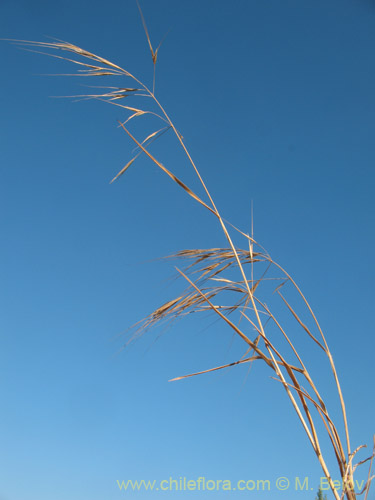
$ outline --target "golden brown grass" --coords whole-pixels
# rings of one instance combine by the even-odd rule
[[[323,422],[323,430],[329,438],[344,484],[352,485],[357,467],[369,461],[369,469],[366,483],[362,491],[367,499],[372,478],[371,471],[375,450],[375,437],[373,453],[367,458],[354,464],[355,455],[364,445],[352,449],[345,403],[335,365],[324,334],[310,305],[295,281],[251,236],[241,231],[223,219],[180,134],[155,95],[155,69],[159,47],[154,51],[142,13],[143,23],[152,57],[154,74],[152,90],[128,71],[110,61],[70,43],[62,41],[45,42],[12,41],[30,49],[36,48],[43,52],[47,49],[63,53],[70,53],[69,57],[47,52],[54,57],[68,61],[77,66],[77,76],[109,76],[123,77],[132,84],[121,87],[100,87],[106,91],[77,97],[98,99],[120,108],[128,114],[126,120],[119,122],[120,126],[137,147],[137,152],[116,175],[112,182],[124,174],[143,152],[156,166],[214,217],[225,236],[227,243],[227,248],[217,248],[182,250],[173,256],[188,262],[184,269],[176,269],[188,286],[182,294],[159,307],[137,325],[133,339],[149,328],[166,321],[178,319],[190,314],[210,311],[226,324],[230,330],[240,337],[245,344],[246,350],[242,358],[231,363],[174,378],[178,380],[245,363],[264,362],[272,371],[275,379],[281,383],[301,423],[336,499],[354,500],[358,493],[349,487],[340,492],[335,489],[332,478],[321,449],[322,427],[317,425],[318,418]],[[331,369],[339,398],[344,432],[340,433],[328,410],[329,402],[323,400],[307,367],[309,359],[305,360],[280,319],[279,309],[267,305],[271,293],[280,299],[279,306],[286,308],[295,324],[289,331],[295,333],[297,327],[326,359]],[[168,130],[172,131],[186,156],[205,194],[205,200],[200,197],[150,152],[150,144]],[[147,114],[155,115],[163,125],[142,140],[138,140],[129,130],[130,121]],[[131,106],[124,104],[124,100],[145,98],[151,98],[157,109],[157,113],[148,107]],[[288,287],[295,291],[293,297],[298,297],[304,309],[298,312],[287,299]],[[235,233],[244,239],[244,249],[235,245],[232,238]],[[310,316],[310,326],[302,319]]]

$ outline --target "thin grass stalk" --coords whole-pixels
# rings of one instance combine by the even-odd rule
[[[322,338],[329,361],[334,377],[340,400],[340,404],[341,406],[344,423],[345,432],[348,456],[350,456],[351,450],[349,433],[349,429],[345,404],[342,392],[335,365],[326,340],[322,330],[318,321],[310,305],[306,299],[304,295],[296,283],[290,275],[276,262],[272,261],[273,264],[281,270],[294,286],[303,300],[307,307],[319,331]]]

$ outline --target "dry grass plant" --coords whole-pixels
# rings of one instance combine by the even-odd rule
[[[178,380],[222,369],[242,363],[262,362],[268,366],[285,391],[308,438],[336,500],[355,500],[360,493],[367,500],[372,478],[372,464],[375,454],[375,436],[373,452],[365,460],[355,461],[356,455],[365,445],[352,449],[345,403],[335,365],[324,334],[309,303],[289,273],[273,260],[267,251],[250,235],[243,232],[223,219],[186,146],[184,140],[155,94],[155,71],[159,47],[154,51],[142,12],[139,8],[152,58],[154,71],[152,90],[127,70],[108,60],[70,43],[62,41],[40,42],[11,40],[27,49],[43,53],[76,65],[77,69],[75,76],[92,77],[112,76],[125,78],[131,84],[123,87],[96,87],[100,92],[73,97],[96,99],[118,107],[127,113],[127,118],[118,124],[136,146],[136,153],[110,182],[122,176],[141,154],[145,155],[165,174],[214,217],[226,237],[227,248],[215,248],[182,250],[173,256],[188,262],[184,269],[177,268],[179,274],[189,286],[182,294],[159,307],[136,326],[135,338],[147,329],[165,321],[177,319],[189,314],[211,311],[245,342],[246,352],[242,358],[232,363],[172,379]],[[267,305],[262,289],[277,296],[295,324],[326,358],[332,372],[340,403],[343,425],[340,433],[328,410],[328,402],[323,400],[302,356],[290,335],[279,319],[280,315]],[[205,199],[199,196],[151,153],[150,144],[169,130],[173,133],[205,193]],[[336,489],[321,448],[322,428],[328,437],[337,462],[344,487],[341,492]],[[137,139],[129,129],[130,122],[144,115],[152,115],[160,120],[162,126],[143,139]],[[365,463],[369,465],[367,479],[361,493],[354,490],[354,475],[357,468]],[[285,296],[287,287],[292,287],[306,310],[298,313]],[[152,101],[156,108],[125,104],[131,99],[135,101],[143,100],[146,105]],[[235,233],[243,239],[243,249],[236,246],[233,241]],[[307,313],[310,317],[313,327],[308,327],[301,317]],[[270,325],[279,332],[278,336],[269,334]],[[69,56],[46,52],[46,48]],[[324,424],[317,426],[317,418]]]

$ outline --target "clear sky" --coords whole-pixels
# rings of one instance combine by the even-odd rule
[[[0,309],[0,500],[116,500],[122,498],[193,498],[314,499],[322,471],[283,390],[264,367],[254,365],[249,375],[246,366],[169,384],[170,378],[236,360],[239,350],[225,324],[195,321],[179,322],[162,335],[152,331],[123,352],[124,331],[180,289],[166,279],[174,275],[173,264],[151,260],[184,248],[225,246],[218,224],[145,158],[140,159],[116,184],[108,183],[131,157],[133,146],[115,120],[124,118],[120,110],[92,101],[76,102],[48,97],[86,93],[82,79],[42,75],[72,72],[70,67],[54,59],[26,52],[2,41],[1,58]],[[374,428],[374,220],[375,4],[373,0],[204,0],[142,0],[142,6],[154,45],[170,30],[160,51],[157,72],[157,95],[180,130],[223,215],[243,230],[250,231],[250,206],[254,202],[255,238],[295,277],[309,299],[323,327],[337,364],[347,404],[353,445],[370,444]],[[69,41],[114,61],[149,83],[153,79],[150,55],[134,0],[87,1],[1,0],[0,5],[0,37],[43,41],[47,35]],[[270,492],[120,492],[115,480],[196,478],[214,479],[270,479],[272,487]],[[167,135],[154,147],[167,165],[192,186],[195,181],[180,151]],[[279,476],[309,476],[311,491],[277,491],[273,485]],[[330,372],[316,360],[316,374],[338,417]],[[140,122],[133,130],[144,137]]]

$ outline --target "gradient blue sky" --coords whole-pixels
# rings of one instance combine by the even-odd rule
[[[174,294],[166,279],[175,272],[167,262],[145,262],[183,248],[223,246],[224,242],[218,225],[144,158],[114,185],[108,182],[131,156],[132,144],[115,123],[122,113],[100,103],[51,99],[47,97],[82,93],[81,80],[40,75],[71,70],[55,60],[26,52],[1,42],[1,141],[0,378],[0,500],[114,500],[122,498],[199,498],[314,499],[321,471],[284,393],[265,368],[255,366],[248,377],[246,367],[177,383],[166,382],[173,377],[235,360],[238,354],[224,325],[205,330],[198,322],[179,323],[154,343],[158,332],[151,332],[127,350],[118,353],[124,339],[119,334]],[[157,74],[157,94],[183,135],[223,215],[245,231],[249,231],[251,199],[255,208],[255,237],[295,276],[318,314],[336,360],[348,406],[353,445],[370,443],[374,427],[373,367],[374,363],[374,222],[375,2],[371,0],[324,0],[210,1],[143,0],[141,4],[155,45],[171,29],[160,53]],[[153,67],[134,0],[86,1],[1,0],[0,7],[0,37],[39,40],[51,36],[69,41],[109,58],[150,83]],[[119,491],[115,479],[162,479],[172,477],[226,479],[271,479],[309,475],[313,491],[204,493],[124,493]],[[190,184],[194,181],[179,151],[165,137],[157,146],[165,162]],[[318,364],[320,381],[326,389],[332,377]]]

